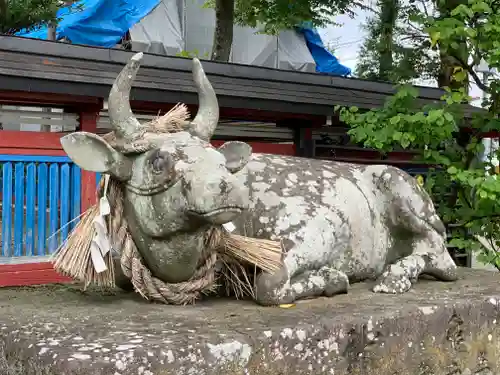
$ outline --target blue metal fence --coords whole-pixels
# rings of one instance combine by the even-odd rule
[[[68,157],[58,156],[0,155],[0,170],[1,238],[1,251],[0,256],[6,257],[19,256],[40,256],[52,254],[61,244],[67,236],[69,232],[76,224],[81,211],[81,170]]]

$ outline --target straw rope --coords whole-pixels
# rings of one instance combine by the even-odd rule
[[[120,267],[125,277],[130,280],[135,290],[148,300],[157,301],[168,304],[183,305],[194,303],[198,298],[215,290],[218,274],[227,291],[231,288],[237,297],[248,295],[254,297],[254,290],[251,280],[257,268],[267,272],[274,272],[282,266],[283,247],[281,241],[272,241],[245,237],[227,232],[222,226],[212,227],[206,231],[204,241],[204,250],[193,276],[187,282],[167,283],[153,276],[145,264],[131,236],[123,207],[124,197],[120,182],[110,178],[106,189],[103,178],[96,192],[99,199],[106,196],[110,206],[110,211],[105,220],[113,250],[107,254],[104,260],[108,270],[99,273],[95,271],[91,257],[91,241],[96,232],[92,221],[99,213],[99,205],[95,205],[82,215],[81,219],[66,241],[56,253],[54,257],[54,268],[61,273],[84,282],[86,286],[93,284],[105,287],[113,287],[115,283],[115,255],[119,256]],[[133,140],[125,140],[117,138],[113,131],[102,137],[114,148],[123,153],[142,153],[155,146],[149,137],[159,133],[172,133],[181,131],[187,126],[186,122],[189,115],[187,107],[180,103],[165,115],[159,116],[152,121],[143,125],[141,136]],[[252,273],[246,269],[247,266],[253,267]],[[219,262],[222,268],[217,270]]]
[[[150,270],[144,264],[142,258],[128,230],[128,224],[123,213],[123,195],[120,185],[111,178],[110,185],[110,191],[107,195],[111,208],[109,218],[108,227],[114,249],[122,249],[120,260],[121,269],[125,276],[130,279],[136,291],[149,300],[156,300],[164,303],[180,305],[193,303],[202,294],[213,290],[216,278],[215,266],[217,261],[217,253],[214,246],[209,248],[212,250],[206,250],[202,256],[194,275],[188,281],[179,283],[166,283],[152,275]],[[175,107],[163,116],[157,118],[146,125],[150,133],[174,132],[182,130],[181,124],[190,116],[185,104],[178,103]],[[123,144],[117,144],[113,132],[104,137],[116,148],[120,148],[126,152],[143,152],[150,148],[149,142],[145,138]],[[104,186],[102,183],[99,188],[99,199],[104,193]]]
[[[120,266],[125,276],[130,279],[136,291],[149,300],[154,300],[169,304],[183,305],[192,303],[202,295],[213,291],[215,287],[216,276],[217,248],[221,245],[222,235],[222,229],[213,228],[207,232],[205,240],[205,250],[194,274],[187,282],[167,283],[153,276],[150,271],[144,264],[141,256],[128,230],[128,224],[123,212],[123,194],[119,183],[111,178],[107,195],[111,209],[108,221],[108,226],[114,249],[122,249],[120,259]],[[104,184],[102,180],[99,189],[99,198],[104,192]]]

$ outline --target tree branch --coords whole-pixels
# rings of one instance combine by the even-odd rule
[[[485,85],[477,74],[473,69],[474,68],[464,61],[459,57],[455,55],[450,55],[461,64],[463,68],[467,70],[467,71],[471,76],[474,80],[477,86],[483,91],[489,93],[491,92],[490,88],[486,85]]]
[[[380,14],[379,13],[376,9],[371,7],[371,6],[364,4],[361,2],[355,1],[351,4],[355,7],[357,7],[361,9],[362,10],[367,10],[372,12],[376,14]]]
[[[492,236],[490,235],[488,239],[489,242],[491,247],[492,251],[494,251],[496,256],[498,257],[498,251],[495,245],[494,245]],[[500,271],[500,266],[497,265],[495,261],[494,267],[499,271]]]

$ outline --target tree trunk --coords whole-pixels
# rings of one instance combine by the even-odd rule
[[[8,29],[6,25],[7,23],[8,2],[8,0],[0,0],[0,33],[7,33]]]
[[[469,88],[469,81],[468,77],[463,81],[459,82],[453,79],[455,68],[462,67],[462,64],[458,61],[463,61],[468,62],[469,55],[467,46],[465,42],[461,40],[457,40],[458,48],[452,49],[445,51],[440,51],[440,67],[437,79],[439,88],[449,87],[454,90],[464,88],[467,92]]]
[[[47,34],[47,39],[52,41],[56,41],[56,26],[54,22],[50,22],[48,23]]]
[[[234,9],[234,0],[216,0],[216,25],[214,35],[214,40],[212,54],[212,60],[225,62],[229,61],[233,39]]]
[[[380,16],[379,63],[379,79],[386,81],[391,81],[391,75],[394,63],[393,58],[394,33],[400,5],[398,0],[382,0],[379,2]]]
[[[447,50],[440,50],[440,62],[441,64],[437,79],[439,88],[449,87],[454,90],[464,87],[467,92],[469,87],[469,80],[467,79],[461,82],[454,81],[452,77],[456,67],[463,67],[459,60],[468,63],[469,54],[467,46],[463,38],[457,38],[455,42],[457,43],[457,48],[451,48]],[[440,14],[440,18],[447,18],[451,17],[451,11],[461,4],[467,4],[467,1],[463,0],[437,0],[437,6]]]

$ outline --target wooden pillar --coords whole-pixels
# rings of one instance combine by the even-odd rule
[[[304,148],[303,141],[303,129],[301,128],[293,128],[293,139],[295,151],[295,156],[299,156],[300,157],[304,156],[304,151],[303,146]]]
[[[312,120],[291,118],[289,119],[278,120],[275,125],[278,127],[286,127],[293,130],[293,139],[295,151],[295,156],[306,157],[310,158],[314,157],[314,145],[312,137],[312,129],[315,125]]]
[[[94,172],[90,172],[82,170],[81,179],[81,208],[82,212],[84,212],[96,203],[96,175]],[[86,110],[80,112],[80,130],[93,133],[96,133],[97,129],[97,122],[99,114],[99,110],[95,109],[96,110]],[[89,157],[93,157],[90,154]]]
[[[312,133],[312,128],[306,128],[305,127],[303,136],[304,148],[304,156],[308,158],[312,158],[315,156],[314,153],[314,143]]]
[[[293,128],[294,132],[294,141],[296,156],[311,158],[314,157],[314,142],[312,136],[312,128],[297,127]]]

